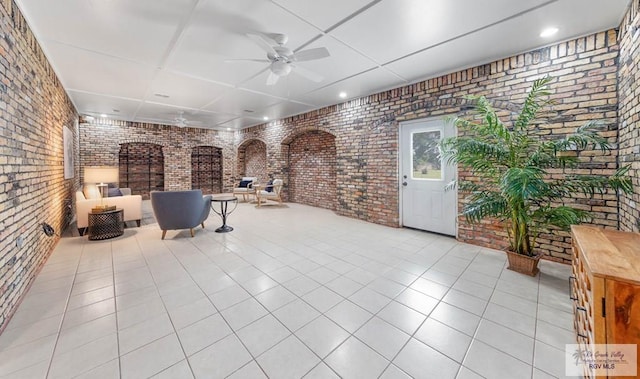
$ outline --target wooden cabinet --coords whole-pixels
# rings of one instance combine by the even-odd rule
[[[571,285],[571,297],[574,303],[574,326],[576,333],[577,343],[586,349],[589,344],[633,344],[640,345],[640,233],[635,233],[606,230],[589,226],[572,226],[573,255]],[[590,372],[585,369],[585,377],[592,377]],[[640,376],[640,365],[638,365],[638,373]],[[640,359],[636,358],[636,363],[640,363]]]

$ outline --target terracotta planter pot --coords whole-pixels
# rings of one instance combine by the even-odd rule
[[[524,274],[531,276],[536,276],[539,271],[538,267],[538,263],[542,256],[541,254],[531,257],[510,251],[506,251],[508,258],[509,264],[508,269]]]

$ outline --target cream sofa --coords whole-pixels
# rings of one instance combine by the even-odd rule
[[[136,221],[139,228],[142,216],[142,199],[141,195],[131,195],[131,190],[128,188],[120,188],[123,196],[105,198],[105,204],[114,205],[118,208],[123,209],[124,221]],[[88,215],[93,207],[101,204],[101,199],[97,198],[87,199],[82,191],[76,191],[76,211],[77,227],[80,235],[83,236],[88,226]]]

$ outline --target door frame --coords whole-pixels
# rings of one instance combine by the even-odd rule
[[[402,156],[405,146],[403,144],[402,139],[403,127],[423,122],[440,121],[444,124],[443,129],[449,127],[453,128],[453,135],[456,136],[458,131],[454,123],[449,123],[444,120],[447,115],[444,115],[439,117],[428,117],[408,120],[399,122],[398,127],[398,164],[398,176],[397,187],[399,203],[398,204],[398,213],[399,217],[398,222],[399,227],[405,227],[403,224],[403,196],[402,185],[403,179],[402,174],[405,168],[403,164],[403,156]],[[456,199],[454,208],[455,214],[455,238],[458,239],[460,222],[459,224],[458,206],[459,200],[457,185],[454,190]],[[454,169],[455,177],[458,178],[458,169],[456,164],[453,169]],[[429,231],[424,232],[435,233]]]

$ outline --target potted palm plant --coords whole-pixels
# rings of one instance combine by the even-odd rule
[[[589,214],[585,211],[566,205],[564,200],[578,194],[592,196],[596,193],[603,193],[609,189],[631,192],[631,180],[627,174],[629,167],[620,168],[612,176],[579,175],[571,170],[579,165],[579,152],[588,149],[596,149],[605,153],[611,148],[606,139],[599,134],[601,123],[590,121],[577,128],[576,132],[561,139],[553,139],[537,132],[539,124],[538,115],[545,106],[550,104],[548,85],[552,79],[547,77],[535,81],[518,115],[508,124],[503,122],[484,96],[471,97],[475,104],[474,116],[469,119],[455,118],[454,122],[459,131],[459,136],[446,139],[441,142],[443,157],[449,161],[469,170],[472,174],[467,178],[460,178],[454,184],[466,195],[462,212],[468,222],[475,223],[487,218],[497,219],[503,224],[507,232],[509,245],[508,254],[510,269],[534,276],[538,273],[537,265],[542,254],[536,251],[536,240],[540,233],[556,228],[567,231],[571,225],[589,220]],[[556,175],[552,177],[548,171],[553,169]],[[557,176],[558,168],[562,174],[561,178]]]

